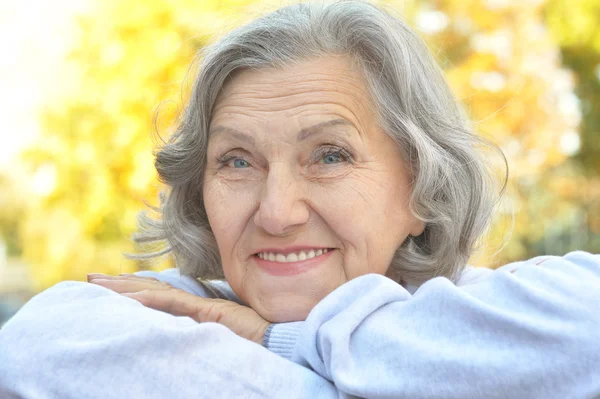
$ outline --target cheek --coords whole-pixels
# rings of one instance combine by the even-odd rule
[[[319,196],[321,200],[318,206],[327,212],[339,228],[339,232],[345,232],[344,236],[348,235],[353,237],[360,236],[365,237],[375,232],[385,230],[391,219],[397,219],[398,211],[402,210],[401,203],[403,198],[399,197],[399,193],[391,193],[393,187],[385,180],[393,178],[373,173],[357,173],[356,175],[324,190],[324,194]]]
[[[204,203],[210,225],[216,239],[224,264],[233,254],[233,249],[246,226],[245,225],[248,219],[246,215],[249,211],[252,202],[250,198],[245,194],[244,190],[236,190],[228,184],[224,184],[218,180],[212,179],[204,183]]]
[[[339,240],[342,248],[343,264],[347,277],[352,278],[369,273],[385,274],[396,250],[407,237],[410,215],[407,204],[409,194],[393,183],[398,178],[389,174],[369,173],[365,172],[345,181],[322,190],[321,200],[318,206],[318,212],[333,231]]]

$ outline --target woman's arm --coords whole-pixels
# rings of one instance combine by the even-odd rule
[[[139,303],[100,286],[77,282],[63,282],[34,297],[0,330],[0,397],[43,398],[107,398],[111,397],[160,398],[240,397],[247,398],[284,397],[323,397],[330,398],[345,397],[330,382],[308,369],[283,359],[260,346],[237,336],[225,327],[214,323],[198,323],[187,317],[177,317],[145,307]]]
[[[574,252],[562,257],[551,257],[540,265],[534,260],[522,263],[514,273],[505,269],[494,272],[482,281],[458,288],[445,278],[436,278],[424,284],[412,295],[399,285],[381,275],[366,275],[344,284],[315,307],[305,322],[274,325],[268,331],[267,346],[274,351],[312,369],[333,382],[341,390],[361,397],[376,398],[594,398],[600,396],[600,256],[581,252]]]

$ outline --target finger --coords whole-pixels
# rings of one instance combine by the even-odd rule
[[[117,277],[131,278],[136,279],[142,279],[159,281],[159,280],[153,277],[149,277],[135,274],[127,273],[120,273]]]
[[[139,280],[143,280],[160,281],[153,277],[149,277],[141,276],[133,274],[128,274],[122,273],[117,276],[101,274],[102,273],[88,273],[87,276],[88,282],[93,279],[119,280],[126,279]]]
[[[147,290],[168,290],[174,288],[168,284],[159,281],[128,279],[106,279],[94,279],[90,280],[90,283],[102,286],[118,293],[129,293]]]
[[[145,290],[133,293],[124,293],[123,295],[136,300],[145,306],[177,316],[188,316],[193,318],[200,323],[203,320],[198,320],[198,309],[202,306],[212,301],[177,289],[171,290]]]

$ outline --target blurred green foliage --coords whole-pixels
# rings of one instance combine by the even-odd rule
[[[169,262],[151,265],[123,260],[121,253],[135,250],[128,239],[135,229],[135,215],[144,208],[143,199],[155,204],[160,187],[153,167],[152,132],[168,135],[187,96],[186,73],[197,50],[215,36],[258,14],[273,9],[279,2],[231,0],[211,1],[174,0],[170,1],[106,0],[96,3],[95,13],[81,18],[79,40],[68,58],[69,74],[55,83],[64,86],[60,96],[49,98],[40,119],[44,134],[23,153],[22,160],[33,177],[41,177],[52,184],[34,195],[24,192],[20,179],[6,175],[0,183],[0,230],[13,254],[20,254],[31,267],[38,291],[64,279],[84,279],[86,272],[122,273],[148,267],[161,268],[173,264]],[[498,219],[474,263],[491,266],[544,253],[563,253],[576,248],[600,253],[600,53],[600,2],[588,0],[515,1],[503,0],[448,0],[440,1],[385,1],[386,5],[402,14],[423,36],[447,73],[449,82],[473,119],[474,129],[498,143],[505,152],[511,168],[509,192],[499,208]],[[494,256],[509,231],[513,231],[506,246]]]

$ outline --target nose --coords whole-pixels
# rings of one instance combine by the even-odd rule
[[[294,231],[299,227],[308,222],[309,216],[309,211],[306,203],[303,199],[303,185],[301,181],[289,171],[287,165],[279,164],[271,168],[263,187],[259,208],[254,217],[254,221],[256,225],[262,228],[268,233],[272,235],[285,235]]]

